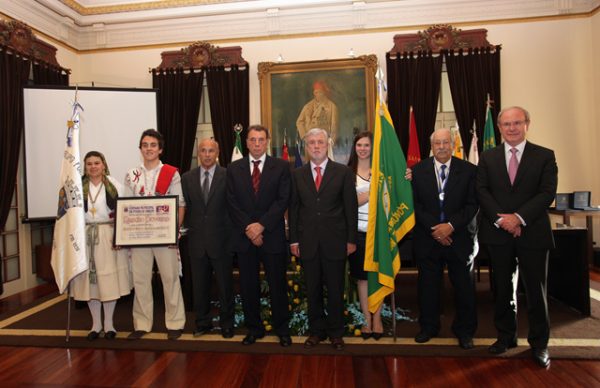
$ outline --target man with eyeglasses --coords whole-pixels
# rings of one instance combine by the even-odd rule
[[[440,331],[440,286],[442,282],[444,266],[448,267],[448,274],[455,291],[456,314],[451,328],[461,348],[470,349],[474,347],[473,338],[477,325],[477,315],[475,301],[475,289],[472,275],[473,263],[474,239],[468,227],[478,211],[475,190],[476,167],[472,164],[452,156],[454,145],[454,137],[449,129],[444,128],[433,131],[430,140],[433,157],[428,158],[415,165],[412,172],[412,183],[416,223],[413,233],[413,245],[418,271],[418,291],[420,332],[415,336],[415,343],[426,343]]]
[[[232,239],[233,250],[237,253],[240,276],[240,284],[245,325],[249,331],[241,343],[251,345],[265,336],[265,329],[260,314],[260,262],[262,261],[267,279],[271,304],[273,330],[279,338],[281,347],[289,347],[292,342],[289,332],[289,317],[286,272],[288,252],[286,240],[284,214],[289,204],[290,192],[290,168],[286,161],[268,156],[266,152],[269,145],[269,130],[262,125],[253,125],[248,128],[247,141],[249,155],[232,163],[227,170],[227,196],[230,216],[233,224]]]
[[[528,341],[531,347],[534,360],[542,367],[549,367],[550,359],[547,347],[550,333],[546,291],[549,249],[555,247],[549,218],[547,211],[556,194],[558,169],[553,151],[527,141],[526,136],[530,122],[530,114],[523,108],[515,106],[501,110],[497,121],[504,143],[481,154],[479,162],[476,187],[482,214],[479,236],[479,240],[487,249],[491,262],[493,277],[495,303],[494,320],[497,331],[497,341],[488,348],[491,354],[501,354],[517,346],[517,312],[516,289],[518,277],[522,280],[527,299],[529,326]]]

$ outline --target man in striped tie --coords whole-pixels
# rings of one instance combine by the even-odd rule
[[[284,214],[289,204],[290,188],[290,169],[287,161],[269,156],[266,152],[269,145],[269,130],[262,125],[253,125],[248,128],[247,138],[248,156],[231,163],[227,170],[227,196],[230,216],[233,224],[232,239],[233,250],[236,252],[240,271],[240,284],[245,324],[249,331],[241,343],[251,345],[266,334],[260,314],[260,262],[264,266],[271,302],[273,332],[278,336],[282,347],[289,347],[292,342],[289,332],[289,317],[286,274],[288,251],[286,242]]]

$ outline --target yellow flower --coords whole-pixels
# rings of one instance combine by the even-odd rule
[[[292,287],[293,285],[293,280],[288,280],[288,286]]]
[[[296,257],[294,256],[291,257],[291,262],[294,263],[296,262]]]
[[[298,292],[299,290],[299,286],[298,284],[294,284],[293,289],[294,291]]]
[[[358,336],[357,337],[361,335],[361,330],[357,328],[357,329],[354,330],[354,336]]]
[[[355,326],[352,324],[351,324],[348,326],[350,331],[354,330]]]
[[[267,325],[266,327],[265,325],[265,329],[268,333],[269,332],[272,330],[272,326],[271,325]]]
[[[263,323],[264,326],[267,326],[268,325],[268,321],[266,320],[264,320]]]
[[[298,298],[294,298],[293,301],[295,304],[300,304],[300,299]]]
[[[296,271],[299,272],[301,271],[301,266],[300,265],[296,265]]]

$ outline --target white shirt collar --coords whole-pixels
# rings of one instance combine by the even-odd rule
[[[518,150],[517,154],[519,158],[523,155],[524,150],[526,142],[526,140],[524,140],[524,141],[515,146],[514,147],[505,142],[504,143],[504,147],[505,153],[509,158],[511,155],[511,151],[509,151],[513,148],[515,148]]]
[[[315,164],[311,159],[310,163],[311,167],[311,171],[314,171],[314,168],[318,166],[319,167],[321,167],[321,173],[323,174],[326,168],[326,166],[328,162],[328,158],[327,158],[319,165]]]
[[[442,163],[436,159],[434,156],[434,161],[436,170],[440,170],[442,165],[446,165],[447,166],[447,170],[451,169],[450,168],[452,158],[449,159],[446,163]]]

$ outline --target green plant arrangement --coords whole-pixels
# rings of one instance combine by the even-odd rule
[[[288,296],[289,302],[288,306],[291,314],[289,323],[292,335],[302,336],[308,334],[309,325],[308,320],[306,291],[304,281],[304,275],[302,267],[296,258],[292,256],[288,270]],[[344,312],[345,318],[345,336],[360,336],[362,327],[366,322],[363,315],[358,301],[349,302],[347,297],[346,307]],[[268,294],[268,285],[264,278],[261,282],[261,317],[266,332],[272,331],[272,317]],[[244,320],[243,312],[240,295],[235,295],[234,326],[239,327],[243,326]],[[382,309],[382,318],[385,326],[391,329],[392,317],[392,312],[390,307],[385,303]],[[396,321],[411,321],[407,314],[409,311],[400,308],[396,308],[395,317]],[[216,304],[219,302],[212,302]]]

